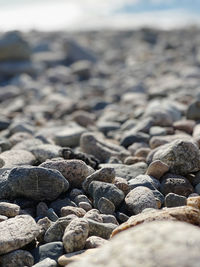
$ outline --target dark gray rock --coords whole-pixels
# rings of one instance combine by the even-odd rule
[[[2,267],[10,267],[23,266],[27,266],[29,267],[33,266],[34,262],[33,256],[30,253],[30,252],[23,250],[17,250],[6,254],[2,256],[0,256],[0,262]]]
[[[141,132],[137,132],[130,130],[129,132],[125,134],[120,143],[123,146],[127,148],[128,147],[134,143],[137,142],[141,142],[148,143],[150,136],[147,134]]]
[[[123,200],[124,198],[124,193],[115,186],[115,185],[107,183],[97,181],[93,181],[89,186],[89,190],[88,190],[90,195],[93,199],[94,208],[95,206],[96,208],[101,197],[104,197],[111,201],[115,206],[117,208]]]
[[[200,101],[198,100],[195,101],[188,106],[190,107],[188,107],[186,115],[187,119],[192,120],[200,120]]]
[[[99,211],[104,214],[113,214],[115,210],[115,205],[111,201],[104,197],[101,197],[98,202],[97,205]]]
[[[187,198],[184,196],[179,195],[172,193],[170,193],[166,195],[165,198],[165,206],[168,207],[172,207],[185,206],[187,203]]]
[[[59,198],[54,201],[52,202],[51,203],[49,207],[52,208],[53,208],[53,209],[59,217],[61,214],[61,208],[65,206],[71,206],[76,207],[76,204],[73,202],[68,198],[60,199]]]
[[[128,181],[128,182],[130,189],[133,189],[139,186],[143,186],[148,188],[152,190],[159,189],[160,187],[160,182],[158,180],[151,176],[147,175],[140,175],[136,177],[135,178]]]
[[[89,219],[87,219],[87,220],[89,224],[89,236],[97,236],[101,237],[105,239],[109,239],[112,232],[117,226],[116,224],[110,223],[103,223],[99,222]]]

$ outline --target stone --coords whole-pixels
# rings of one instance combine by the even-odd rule
[[[146,158],[147,157],[151,150],[150,148],[146,147],[147,148],[143,147],[138,149],[137,149],[135,153],[134,154],[135,156],[140,157]]]
[[[140,175],[136,177],[135,178],[128,181],[129,187],[131,189],[133,189],[139,186],[143,186],[148,188],[152,190],[159,189],[160,187],[160,182],[152,176],[146,175]]]
[[[56,222],[58,219],[59,218],[55,212],[52,208],[51,208],[47,210],[47,214],[46,214],[49,219],[53,222]]]
[[[195,143],[189,141],[183,140],[177,140],[170,143],[160,147],[161,148],[157,150],[153,156],[153,161],[158,160],[160,160],[169,166],[170,170],[171,173],[183,175],[200,170],[200,154],[199,149],[196,145]]]
[[[25,60],[29,59],[31,54],[31,50],[28,43],[25,40],[20,32],[16,31],[11,31],[13,32],[8,32],[1,36],[0,41],[0,61],[21,60]]]
[[[133,165],[127,166],[129,165],[121,164],[101,164],[100,166],[101,168],[105,167],[109,167],[114,168],[116,177],[120,177],[126,179],[127,181],[141,174],[145,174],[145,173],[147,169],[147,164],[143,162],[140,162]]]
[[[39,202],[36,208],[36,211],[37,217],[46,217],[47,215],[48,207],[46,203],[44,202]]]
[[[146,208],[157,208],[157,205],[156,200],[152,191],[149,189],[143,186],[139,186],[129,192],[125,199],[125,203],[131,215],[140,213]]]
[[[79,111],[75,111],[72,115],[73,120],[83,127],[86,127],[90,125],[93,125],[95,121],[95,115],[92,113],[87,112],[83,110],[77,110]]]
[[[105,239],[109,239],[111,234],[113,231],[117,226],[116,224],[110,223],[103,223],[92,220],[87,218],[87,221],[89,225],[89,236],[97,236]]]
[[[61,208],[67,206],[71,206],[76,207],[76,204],[73,202],[68,198],[61,199],[59,198],[54,201],[52,202],[51,203],[49,206],[51,208],[55,211],[58,216],[62,215],[61,214],[60,211],[61,213]]]
[[[114,184],[116,187],[122,191],[123,191],[123,192],[126,196],[130,190],[129,184],[128,183],[126,179],[119,177],[115,177]]]
[[[91,210],[92,209],[92,205],[90,203],[84,202],[79,202],[78,206],[80,207],[78,208],[81,208],[85,210],[86,212]]]
[[[89,174],[90,171],[89,168],[83,161],[79,160],[64,160],[60,159],[62,160],[50,161],[45,162],[39,166],[44,167],[46,167],[45,168],[58,170],[69,182],[71,187],[81,188],[81,186],[83,182]]]
[[[179,120],[181,121],[177,121],[173,123],[173,127],[177,130],[183,131],[189,134],[192,134],[193,132],[193,130],[195,126],[195,121],[193,120]]]
[[[103,163],[108,161],[110,157],[114,156],[120,159],[123,159],[129,155],[129,152],[122,147],[114,144],[110,142],[106,141],[101,138],[97,138],[95,134],[91,133],[83,133],[80,140],[80,145],[83,152],[94,156],[102,162],[104,162]]]
[[[160,179],[165,173],[169,171],[169,166],[163,162],[159,160],[156,160],[152,162],[151,163],[148,167],[147,171],[146,172],[147,175],[155,177],[156,179]]]
[[[84,217],[84,218],[93,220],[99,222],[103,222],[102,216],[100,214],[99,210],[95,209],[92,209],[86,213]]]
[[[199,199],[198,199],[194,201],[193,199],[185,206],[166,208],[159,210],[154,210],[150,212],[144,212],[134,216],[131,216],[128,221],[122,224],[115,229],[112,234],[112,237],[120,232],[132,227],[134,227],[140,224],[149,222],[154,221],[161,221],[165,220],[172,221],[180,221],[188,223],[195,225],[199,225],[200,224],[199,219],[200,212],[197,208],[197,202],[199,205]]]
[[[31,252],[34,258],[35,262],[36,263],[40,262],[46,259],[47,258],[49,258],[53,260],[57,261],[60,256],[63,255],[64,250],[62,242],[50,242],[52,243],[45,244],[33,249]]]
[[[187,200],[187,206],[193,207],[197,209],[200,209],[200,197],[198,196],[194,196],[192,197],[188,197]]]
[[[78,206],[80,202],[85,202],[91,204],[91,202],[86,195],[82,194],[80,195],[79,195],[74,198],[74,201]]]
[[[92,65],[90,61],[85,60],[82,60],[78,61],[74,63],[70,66],[73,74],[78,76],[81,80],[89,79],[91,73]]]
[[[155,266],[166,267],[175,267],[178,265],[185,267],[189,266],[194,267],[198,266],[200,257],[198,253],[200,244],[199,237],[200,239],[200,233],[198,227],[181,222],[164,221],[160,222],[156,221],[156,222],[147,223],[128,230],[120,234],[111,240],[108,244],[97,249],[95,253],[91,255],[87,255],[80,260],[71,264],[70,267],[76,267],[80,266],[85,267],[90,267],[95,266],[99,267],[108,266],[108,267],[115,266],[121,267],[124,266],[128,267],[135,266],[141,266],[141,261],[143,266],[147,266],[151,267]],[[123,255],[123,258],[120,256]]]
[[[67,207],[63,207],[61,210],[61,215],[62,217],[72,214],[76,215],[78,217],[83,217],[86,213],[86,211],[85,210],[81,208],[75,207],[65,206]]]
[[[183,176],[169,173],[167,174],[166,174],[162,177],[160,191],[165,195],[167,195],[169,193],[174,193],[183,196],[189,196],[194,190],[190,182],[184,177]]]
[[[101,246],[107,243],[108,243],[108,241],[100,237],[95,236],[91,236],[86,240],[85,247],[87,249],[96,248]]]
[[[141,132],[136,132],[132,130],[129,130],[122,138],[120,144],[125,147],[126,147],[126,148],[130,146],[134,143],[137,142],[141,142],[148,143],[150,136],[148,134]]]
[[[199,100],[195,100],[194,102],[189,105],[187,110],[186,115],[187,119],[192,120],[196,120],[194,121],[200,120],[200,114],[199,116],[200,110],[200,102]]]
[[[58,146],[51,144],[41,144],[43,145],[39,145],[31,149],[31,151],[39,162],[41,163],[46,161],[48,159],[55,158],[59,156],[60,146]]]
[[[44,237],[44,241],[47,243],[58,241],[62,241],[62,238],[64,234],[64,232],[69,223],[74,219],[78,217],[77,216],[73,214],[67,216],[59,218],[56,222],[52,223],[48,229],[46,231]]]
[[[96,171],[90,175],[86,178],[82,185],[82,189],[83,188],[85,192],[88,192],[88,188],[91,182],[94,181],[99,181],[109,183],[113,183],[115,176],[115,172],[114,168],[104,167],[106,168],[101,168],[101,169]]]
[[[117,212],[116,214],[117,220],[121,223],[123,223],[127,221],[130,217],[122,212]]]
[[[26,197],[38,201],[42,201],[47,200],[51,201],[55,199],[62,193],[68,191],[69,184],[67,181],[58,171],[54,170],[47,169],[40,167],[18,167],[12,169],[6,181],[8,187],[10,192],[7,198]],[[4,185],[3,180],[0,184],[0,188]],[[3,188],[0,191],[1,194],[1,191]]]
[[[20,215],[13,218],[7,220],[0,223],[0,255],[16,250],[30,243],[39,235],[39,231],[40,229],[37,225],[32,217],[28,215]]]
[[[19,215],[20,211],[20,207],[18,205],[10,203],[2,202],[0,202],[0,215],[6,216],[10,218],[10,217],[14,217],[18,215]]]
[[[102,220],[103,218],[103,223],[109,223],[119,225],[119,224],[115,216],[110,214],[101,214]]]
[[[90,195],[93,199],[93,204],[96,208],[101,197],[105,197],[115,205],[115,207],[118,207],[123,200],[124,198],[124,193],[115,186],[115,185],[107,183],[97,181],[93,181],[89,186],[89,190],[88,190]]]
[[[89,232],[89,225],[87,220],[82,218],[81,219],[77,218],[77,219],[72,220],[66,228],[65,231],[63,238],[63,244],[66,252],[68,253],[80,250],[84,248]]]
[[[40,262],[33,265],[32,267],[45,267],[43,266],[48,267],[57,267],[58,266],[56,261],[52,259],[48,258],[43,259],[45,260],[40,261]]]
[[[166,195],[165,198],[165,206],[168,207],[172,207],[185,206],[187,203],[187,198],[184,196],[179,195],[172,193],[170,193]]]
[[[80,189],[75,188],[71,190],[70,195],[69,195],[72,200],[74,200],[78,195],[82,195],[83,193],[84,192]]]
[[[59,132],[55,135],[55,143],[60,146],[65,147],[75,147],[79,145],[81,135],[86,131],[85,128],[81,127],[77,125],[78,126],[72,127],[66,128],[66,129]]]
[[[33,256],[32,256],[30,252],[23,250],[18,250],[11,252],[4,255],[0,256],[0,262],[2,267],[11,267],[22,266],[26,266],[30,267],[33,266],[34,262]]]
[[[102,213],[105,214],[113,214],[115,210],[115,206],[111,201],[104,197],[101,197],[98,202],[97,205],[98,210]]]
[[[10,151],[6,151],[0,154],[0,167],[7,168],[11,168],[16,166],[27,165],[32,165],[34,164],[36,159],[35,158],[33,154],[27,151],[23,150],[8,150]]]

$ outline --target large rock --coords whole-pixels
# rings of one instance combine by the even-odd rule
[[[70,265],[70,267],[93,267],[114,266],[121,267],[144,266],[153,267],[157,266],[164,267],[174,267],[178,266],[187,267],[195,267],[199,266],[200,257],[199,253],[200,245],[200,231],[197,227],[180,222],[166,222],[153,222],[142,225],[122,233],[107,244],[101,248],[99,248],[93,255],[87,255],[80,260]]]
[[[31,51],[29,46],[27,42],[25,41],[20,33],[16,31],[17,32],[12,31],[14,32],[8,32],[1,36],[0,41],[0,61],[20,60],[26,60],[30,58]]]
[[[169,166],[172,173],[184,175],[193,172],[197,172],[200,168],[200,153],[199,149],[195,143],[189,141],[183,140],[177,140],[162,146],[157,150],[153,156],[153,161],[157,160],[161,160]]]
[[[18,250],[11,252],[4,255],[0,257],[0,263],[2,267],[11,267],[22,266],[26,266],[30,267],[33,266],[34,262],[33,256],[30,253],[30,252],[23,250]]]
[[[21,248],[35,239],[39,234],[40,229],[32,217],[28,215],[20,215],[2,222],[0,224],[0,255],[10,252],[17,249]]]
[[[10,172],[8,176],[0,180],[0,197],[3,198],[13,199],[17,197],[24,197],[39,201],[47,200],[51,201],[55,199],[63,192],[68,191],[69,184],[67,180],[63,177],[61,173],[55,170],[52,170],[39,167],[16,167],[18,168],[13,168]]]

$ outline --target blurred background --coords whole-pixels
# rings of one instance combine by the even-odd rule
[[[200,19],[199,15],[200,7],[200,0],[124,0],[0,0],[0,31],[18,29],[23,30],[38,29],[47,31],[64,29],[65,30],[79,30],[103,28],[137,28],[143,26],[149,26],[158,27],[164,29],[169,29],[177,27],[196,24],[200,24]]]

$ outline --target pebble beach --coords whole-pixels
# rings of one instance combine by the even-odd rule
[[[0,267],[55,267],[59,266],[80,267],[129,267],[133,266],[138,267],[198,267],[200,260],[200,72],[200,30],[197,26],[183,29],[164,30],[151,28],[128,30],[57,31],[51,32],[30,31],[26,32],[14,31],[0,33]]]

